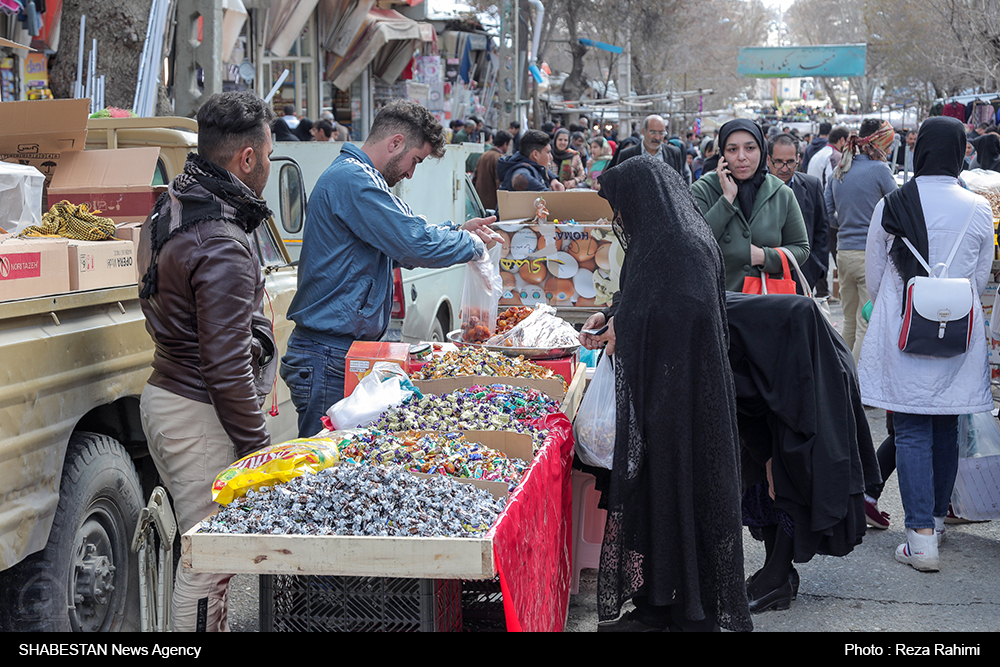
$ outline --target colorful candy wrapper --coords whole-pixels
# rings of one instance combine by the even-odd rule
[[[348,441],[334,433],[330,437],[297,439],[266,447],[236,461],[220,473],[213,482],[212,495],[214,501],[225,505],[253,490],[290,480],[307,472],[316,473],[338,462],[338,444]]]

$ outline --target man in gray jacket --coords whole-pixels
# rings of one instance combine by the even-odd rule
[[[887,194],[898,188],[886,161],[894,134],[888,123],[877,119],[864,119],[858,137],[852,138],[845,150],[845,156],[829,181],[825,195],[828,218],[832,220],[836,216],[838,226],[837,241],[837,264],[840,293],[845,321],[843,336],[857,363],[868,323],[862,316],[862,309],[869,299],[865,275],[865,249],[871,217],[876,205]]]

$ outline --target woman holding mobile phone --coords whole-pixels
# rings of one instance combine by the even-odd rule
[[[767,147],[762,130],[755,122],[745,119],[736,119],[723,125],[719,133],[720,157],[716,171],[705,175],[691,186],[691,191],[722,250],[725,261],[727,291],[742,291],[745,278],[759,276],[762,269],[770,274],[781,273],[783,265],[777,247],[787,248],[801,266],[809,256],[807,231],[794,192],[779,179],[768,173],[764,157]]]

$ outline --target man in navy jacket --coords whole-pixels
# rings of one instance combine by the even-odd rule
[[[497,162],[497,171],[501,184],[499,189],[507,191],[561,191],[565,189],[556,175],[548,169],[551,158],[551,140],[547,133],[537,130],[528,130],[523,134],[518,152],[511,156],[503,157]]]

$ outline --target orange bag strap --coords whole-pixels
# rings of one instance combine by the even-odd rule
[[[782,265],[782,276],[784,280],[792,280],[792,277],[786,253],[783,248],[774,248],[776,249],[780,257]]]

